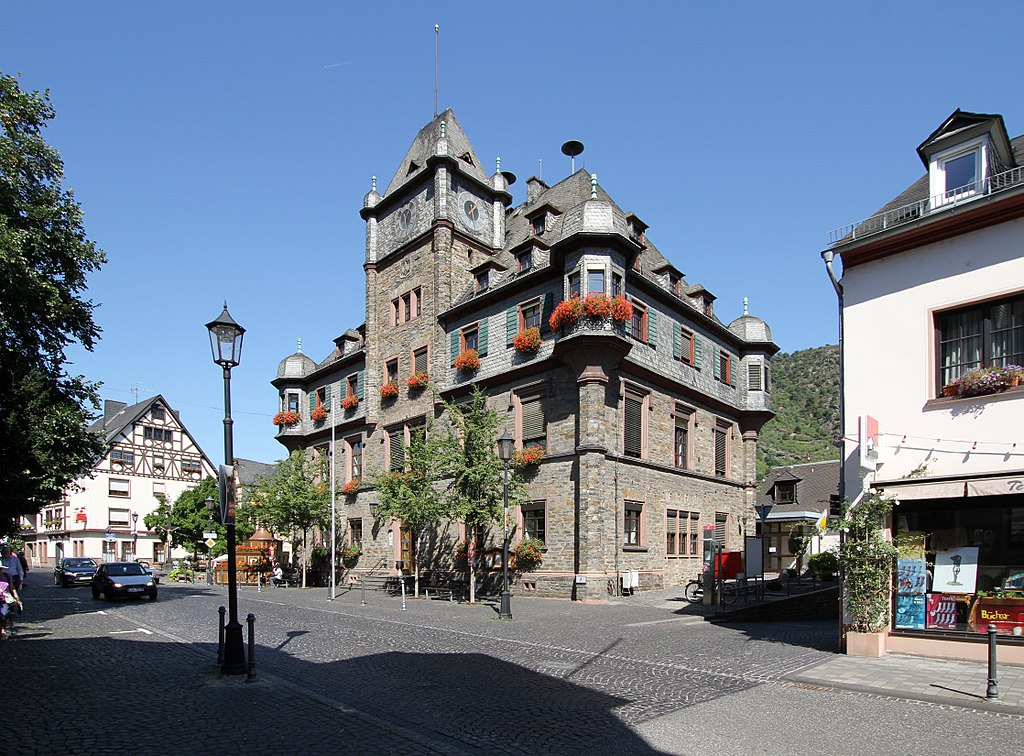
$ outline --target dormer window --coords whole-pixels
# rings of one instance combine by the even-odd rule
[[[796,486],[795,482],[779,482],[775,484],[775,493],[774,500],[775,504],[792,504],[796,501],[795,492]]]
[[[930,161],[930,192],[933,202],[936,206],[966,198],[981,192],[985,178],[985,158],[987,150],[986,139],[978,139],[935,154]]]
[[[677,297],[681,297],[681,277],[670,273],[668,277],[670,292]]]
[[[477,273],[475,277],[475,286],[477,293],[487,291],[489,284],[489,270],[485,270]]]
[[[516,258],[517,260],[518,273],[525,273],[532,269],[533,265],[533,251],[532,248],[519,253]]]
[[[546,229],[546,214],[541,214],[531,220],[532,230],[534,235],[539,236],[544,234]]]

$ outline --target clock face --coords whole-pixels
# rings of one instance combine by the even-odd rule
[[[467,191],[461,191],[458,196],[457,200],[459,213],[462,223],[471,230],[478,231],[485,227],[486,221],[486,207],[480,199]]]
[[[411,202],[398,210],[396,214],[396,230],[399,238],[405,238],[411,233],[415,224],[415,205]]]

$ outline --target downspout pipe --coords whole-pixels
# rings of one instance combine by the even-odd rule
[[[840,477],[838,490],[840,506],[844,506],[846,499],[846,438],[844,354],[845,350],[844,331],[844,290],[833,268],[834,252],[828,248],[820,253],[830,280],[837,295],[839,319],[839,395],[840,430],[839,448],[840,452]],[[845,576],[841,565],[840,567],[839,583],[840,587],[840,613],[838,649],[843,654],[846,650],[846,638],[844,630],[844,623],[846,602],[845,595]],[[845,534],[841,529],[840,534],[841,548],[845,540]]]

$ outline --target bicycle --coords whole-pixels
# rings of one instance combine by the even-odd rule
[[[703,578],[699,577],[688,582],[684,587],[683,595],[686,600],[691,603],[702,603],[704,596]],[[736,602],[738,595],[737,587],[731,583],[720,583],[719,593],[722,604],[732,604]]]

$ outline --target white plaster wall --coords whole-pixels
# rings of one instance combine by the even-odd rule
[[[937,476],[1020,470],[1024,464],[1024,393],[992,395],[925,406],[935,396],[934,311],[1019,292],[1024,286],[1024,220],[1015,220],[849,269],[843,276],[845,319],[845,390],[846,452],[852,464],[847,467],[847,498],[851,498],[860,490],[857,440],[858,416],[870,415],[878,420],[884,461],[875,474],[878,480],[898,479],[926,463],[928,476]]]

